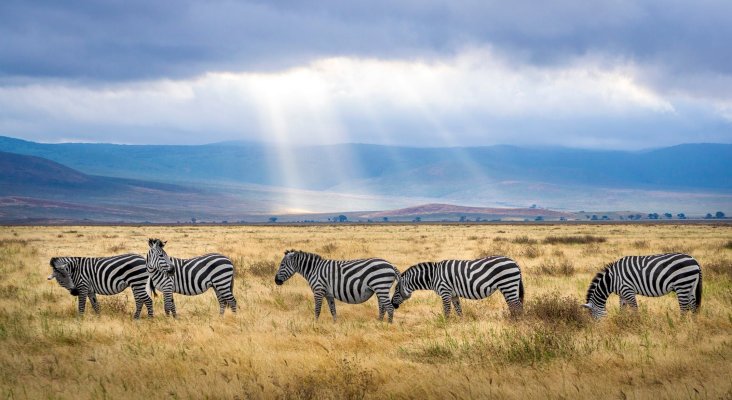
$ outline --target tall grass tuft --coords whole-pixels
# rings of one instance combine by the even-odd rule
[[[589,235],[565,236],[547,236],[543,241],[544,244],[582,244],[603,243],[607,241],[607,238],[587,234]]]

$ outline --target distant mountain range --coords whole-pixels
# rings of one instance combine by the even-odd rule
[[[90,213],[91,219],[140,221],[187,220],[193,217],[237,220],[296,213],[304,217],[306,211],[320,213],[396,209],[422,204],[458,204],[483,208],[476,215],[508,215],[506,208],[526,209],[532,204],[565,212],[584,210],[636,210],[643,212],[703,213],[719,210],[732,212],[732,144],[690,144],[636,152],[551,148],[529,148],[509,146],[436,148],[416,148],[355,144],[281,147],[262,144],[232,142],[195,146],[120,145],[75,143],[43,144],[0,136],[0,212],[0,219],[60,217],[59,204],[115,210]],[[55,202],[56,206],[38,209],[44,201]],[[413,215],[430,215],[427,209]],[[81,211],[73,213],[76,218],[85,213]],[[18,206],[24,201],[34,205]],[[505,210],[496,214],[492,209]]]

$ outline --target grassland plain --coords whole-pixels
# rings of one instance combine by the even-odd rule
[[[728,225],[339,225],[335,226],[23,227],[0,227],[0,394],[4,398],[137,398],[155,396],[189,398],[732,398],[732,227]],[[514,258],[523,269],[526,289],[526,316],[510,319],[500,294],[483,301],[463,301],[465,318],[442,318],[439,298],[431,292],[418,292],[396,312],[394,325],[378,322],[375,299],[359,306],[337,303],[339,318],[334,324],[326,310],[318,323],[313,321],[313,299],[305,280],[296,276],[281,287],[274,286],[273,275],[285,249],[293,248],[317,252],[328,258],[384,257],[403,270],[418,261],[500,254]],[[134,302],[130,293],[101,298],[102,314],[76,317],[76,300],[54,282],[47,281],[49,257],[64,255],[100,256],[126,252],[147,253],[147,237],[164,238],[170,255],[183,257],[219,251],[233,258],[237,268],[235,291],[241,312],[220,317],[213,292],[195,297],[177,296],[178,320],[164,317],[161,296],[155,300],[155,319],[131,320]],[[681,316],[673,295],[655,299],[639,297],[639,314],[620,311],[616,295],[610,298],[609,317],[595,324],[578,308],[593,275],[606,263],[625,255],[670,252],[689,252],[701,262],[704,276],[704,297],[700,314]]]

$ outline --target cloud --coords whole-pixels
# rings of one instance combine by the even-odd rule
[[[565,145],[591,147],[647,147],[659,143],[677,143],[687,141],[729,141],[731,131],[727,104],[663,95],[642,83],[643,71],[635,64],[606,58],[580,57],[561,66],[543,67],[517,63],[489,48],[473,48],[444,59],[404,61],[343,57],[320,59],[304,66],[270,72],[212,72],[186,79],[165,79],[89,86],[79,83],[38,83],[0,88],[0,130],[41,139],[51,131],[56,138],[113,142],[200,143],[233,139],[262,140],[280,143],[322,144],[350,142],[432,145],[496,144],[500,143]],[[714,130],[698,135],[709,126],[717,124]]]
[[[200,0],[34,2],[7,0],[0,5],[0,133],[51,141],[66,140],[197,143],[238,138],[320,143],[353,141],[426,145],[511,143],[625,147],[648,146],[697,141],[731,141],[732,58],[728,57],[732,3],[722,0],[708,0],[692,3],[675,0],[593,2],[566,0],[548,3],[487,1],[319,2],[204,1]]]

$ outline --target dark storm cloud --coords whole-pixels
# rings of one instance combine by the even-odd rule
[[[732,59],[729,55],[729,43],[732,38],[732,3],[725,1],[622,1],[494,2],[382,1],[357,2],[329,1],[307,4],[296,2],[173,1],[104,1],[46,2],[4,0],[0,6],[0,73],[8,81],[26,78],[64,78],[106,81],[188,77],[211,71],[266,70],[298,65],[316,58],[341,55],[383,58],[439,57],[452,54],[467,46],[491,46],[522,63],[560,64],[573,57],[597,53],[655,66],[665,73],[658,75],[732,75]]]

